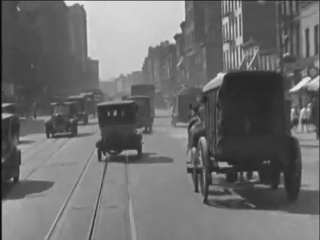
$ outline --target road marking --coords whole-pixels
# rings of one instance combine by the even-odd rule
[[[126,171],[127,183],[128,199],[129,217],[130,230],[131,236],[131,240],[137,240],[137,234],[135,221],[133,209],[133,205],[131,197],[131,191],[129,181],[129,173],[128,169],[129,165],[129,160],[128,151],[126,154]]]

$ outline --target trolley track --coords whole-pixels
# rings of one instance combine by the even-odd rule
[[[66,210],[72,199],[79,185],[79,184],[83,178],[88,167],[89,163],[93,156],[95,156],[94,151],[95,153],[95,149],[93,149],[90,153],[76,181],[67,197],[55,218],[47,234],[44,239],[45,240],[55,239],[54,237],[57,230],[58,232],[58,227],[62,224],[64,215],[66,214]],[[100,204],[102,192],[104,185],[107,169],[107,161],[104,166],[103,172],[97,196],[94,207],[93,214],[90,224],[89,231],[87,238],[85,238],[89,240],[94,239],[94,232],[97,219],[98,215],[98,211]]]

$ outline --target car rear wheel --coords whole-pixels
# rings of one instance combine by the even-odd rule
[[[15,174],[13,178],[13,182],[16,183],[18,183],[20,178],[20,166],[17,166],[17,168],[15,172]]]
[[[47,126],[46,129],[46,137],[49,138],[50,138],[51,131],[50,130]]]
[[[142,144],[137,150],[138,157],[141,157],[142,155]]]
[[[97,155],[99,163],[101,160],[102,162],[102,152],[99,148],[97,151]]]

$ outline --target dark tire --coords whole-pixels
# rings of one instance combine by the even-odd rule
[[[47,126],[46,129],[46,137],[49,138],[50,138],[51,131],[50,130]]]
[[[199,178],[199,180],[200,190],[203,197],[203,202],[206,203],[207,203],[209,193],[210,177],[211,172],[209,170],[209,166],[208,151],[206,139],[203,137],[202,136],[199,140],[198,145],[198,155],[200,163],[201,169],[201,173],[198,174]]]
[[[109,153],[107,154],[114,156],[118,155],[123,151],[121,150],[110,150],[106,152]]]
[[[13,176],[13,181],[14,183],[18,183],[20,179],[20,167],[17,167],[17,169],[14,178]]]
[[[280,183],[281,175],[281,171],[276,171],[272,173],[272,177],[270,186],[271,190],[275,190],[274,191],[278,189]]]
[[[195,159],[197,151],[197,149],[196,148],[192,148],[191,153],[191,157],[192,173],[192,178],[194,186],[194,190],[197,194],[199,191],[199,179],[198,175],[197,166],[198,165],[196,159]]]
[[[142,145],[137,149],[137,153],[138,157],[141,157],[142,155]]]
[[[97,151],[97,157],[99,162],[102,161],[102,152],[99,148]]]
[[[289,161],[288,165],[284,170],[284,180],[287,197],[289,201],[293,201],[297,200],[300,191],[302,174],[302,160],[300,147],[298,141],[294,138],[291,145],[290,146],[290,151],[286,152],[289,156]]]

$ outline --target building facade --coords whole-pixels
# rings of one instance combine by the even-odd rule
[[[315,67],[319,69],[319,1],[305,1],[299,3],[299,7],[300,15],[299,17],[300,21],[300,44],[301,42],[300,61],[299,59],[301,69],[302,69],[301,73],[302,77],[307,76],[308,74],[308,69]]]
[[[272,1],[222,1],[221,6],[222,22],[223,44],[223,60],[224,64],[223,69],[225,71],[241,68],[245,65],[250,68],[250,63],[252,64],[257,61],[255,59],[260,51],[268,52],[273,55],[276,51],[277,47],[276,3]],[[252,44],[256,47],[251,47]]]
[[[164,50],[164,59],[161,66],[162,72],[161,86],[161,90],[164,95],[164,96],[168,96],[168,97],[172,95],[178,90],[177,75],[177,62],[176,45],[174,44],[169,44]]]

